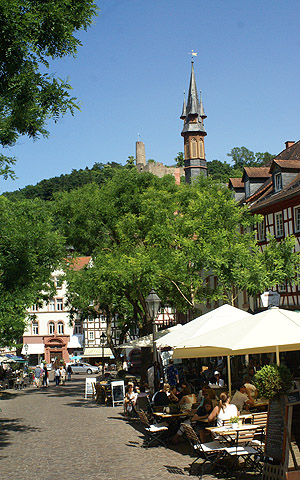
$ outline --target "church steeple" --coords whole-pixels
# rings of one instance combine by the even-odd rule
[[[184,125],[181,134],[184,138],[184,165],[186,181],[189,184],[193,178],[199,175],[207,176],[207,167],[205,157],[204,138],[207,134],[204,128],[203,121],[206,117],[203,105],[201,91],[200,94],[200,103],[199,101],[195,77],[193,56],[192,58],[191,73],[189,89],[186,108],[185,109],[185,115],[182,113],[181,117],[184,121]]]

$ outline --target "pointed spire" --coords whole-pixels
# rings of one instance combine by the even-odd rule
[[[200,106],[199,103],[197,90],[195,77],[194,66],[194,62],[192,58],[192,67],[190,81],[188,97],[187,108],[187,114],[199,114],[199,110]]]
[[[180,117],[180,119],[184,120],[186,117],[186,106],[185,91],[184,92],[184,98],[183,102],[182,113]]]
[[[200,117],[203,119],[207,118],[207,115],[205,113],[202,100],[202,93],[200,89]]]
[[[194,66],[194,61],[192,57],[191,68],[191,73],[189,89],[186,107],[184,112],[185,116],[182,115],[180,118],[184,120],[184,124],[182,134],[185,132],[200,132],[204,135],[207,135],[203,125],[203,118],[206,118],[202,102],[199,102],[198,94],[195,77]]]

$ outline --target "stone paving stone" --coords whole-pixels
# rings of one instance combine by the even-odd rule
[[[84,400],[84,376],[74,375],[71,382],[57,388],[52,381],[48,389],[31,388],[17,392],[10,390],[4,392],[0,400],[0,473],[1,480],[151,480],[179,480],[187,477],[192,480],[199,477],[193,475],[189,476],[188,471],[189,464],[194,460],[191,449],[188,445],[182,446],[181,451],[165,447],[142,448],[143,435],[136,424],[127,422],[123,417],[121,407],[107,407],[98,405],[91,399]],[[221,476],[204,475],[203,480],[221,479]]]

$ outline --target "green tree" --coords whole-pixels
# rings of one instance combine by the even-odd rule
[[[126,161],[126,166],[131,169],[131,168],[135,168],[135,164],[136,160],[134,157],[135,156],[128,156],[128,159]]]
[[[253,217],[247,207],[242,208],[237,205],[228,189],[209,178],[200,178],[192,185],[175,185],[174,178],[169,176],[160,179],[148,173],[140,174],[133,169],[114,173],[112,178],[99,188],[93,184],[72,192],[58,195],[55,205],[55,216],[69,244],[73,244],[78,252],[91,253],[93,258],[92,266],[88,269],[88,276],[82,276],[75,289],[70,291],[74,298],[79,294],[78,301],[86,304],[92,297],[98,307],[107,312],[118,311],[120,300],[126,298],[132,318],[126,317],[127,326],[135,323],[144,332],[151,330],[151,323],[146,310],[145,299],[153,286],[164,303],[175,307],[182,312],[188,309],[196,310],[198,305],[209,300],[223,299],[233,304],[237,289],[246,289],[253,295],[294,274],[298,256],[292,253],[292,240],[286,240],[281,244],[274,242],[260,253],[252,228],[259,218]],[[219,285],[211,287],[207,281],[212,274],[219,278]]]
[[[177,156],[174,159],[175,163],[176,161],[176,166],[179,167],[184,167],[184,156],[183,152],[178,152]]]
[[[76,54],[78,46],[82,44],[73,34],[78,31],[89,27],[97,10],[94,0],[21,0],[0,0],[0,146],[5,147],[10,147],[14,145],[20,135],[25,135],[36,140],[40,135],[47,136],[46,124],[49,119],[57,121],[59,117],[67,112],[73,113],[78,107],[70,93],[71,87],[68,81],[64,81],[55,77],[47,72],[50,60]],[[12,160],[0,153],[0,171],[4,169],[9,176],[11,172]]]
[[[0,313],[0,346],[13,345],[22,335],[25,327],[27,314],[26,308],[47,298],[54,292],[51,280],[51,274],[61,263],[64,253],[62,238],[54,231],[51,213],[47,207],[41,201],[29,201],[11,202],[2,196],[0,200],[0,302],[1,306]]]
[[[263,153],[259,152],[255,153],[247,148],[243,146],[244,147],[235,147],[226,155],[231,157],[235,168],[242,169],[245,167],[254,167],[263,166],[273,158],[276,157],[268,152]]]

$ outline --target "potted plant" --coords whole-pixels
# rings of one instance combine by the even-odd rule
[[[260,396],[269,399],[278,398],[287,394],[290,390],[292,386],[292,375],[289,369],[284,365],[279,366],[275,364],[265,366],[255,374],[254,379],[255,386],[257,387]]]
[[[231,425],[231,426],[233,429],[237,429],[238,427],[239,422],[239,418],[238,416],[235,416],[231,417],[229,421],[230,421]]]

